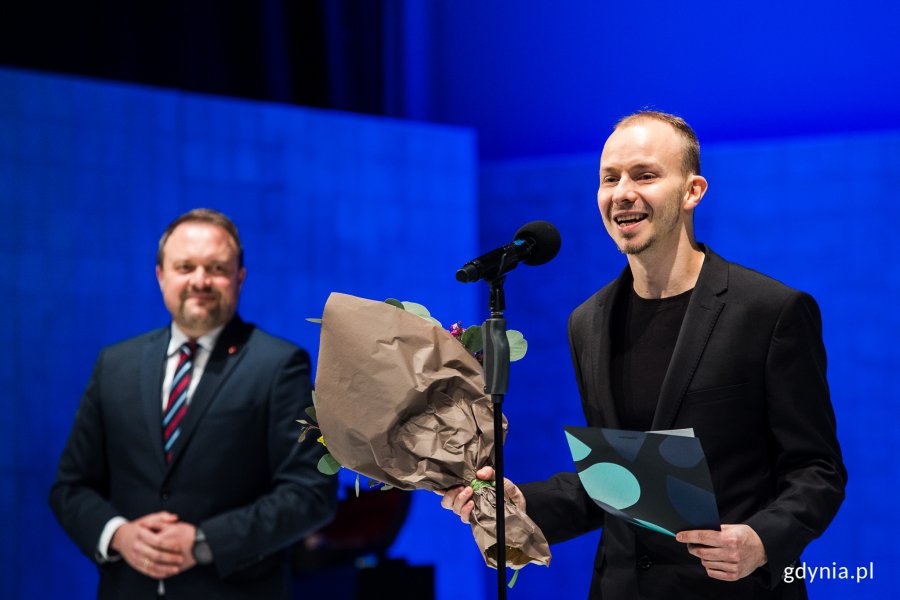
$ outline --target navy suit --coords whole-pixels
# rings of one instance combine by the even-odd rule
[[[843,501],[846,480],[826,378],[826,360],[819,309],[812,297],[755,272],[725,261],[707,248],[705,260],[692,294],[662,386],[652,426],[654,430],[693,428],[706,453],[723,523],[750,525],[762,539],[769,563],[738,583],[710,579],[698,560],[673,538],[625,523],[602,512],[586,494],[574,473],[560,473],[548,481],[522,485],[528,511],[553,544],[603,526],[604,530],[595,565],[590,598],[682,598],[806,598],[802,582],[786,585],[780,582],[784,568],[797,559],[807,544],[825,530]],[[613,304],[633,286],[628,268],[620,276],[573,311],[569,323],[570,344],[585,416],[589,426],[620,428],[610,387],[610,322]]]
[[[321,527],[332,517],[336,504],[336,478],[319,474],[316,465],[323,449],[313,442],[298,444],[298,420],[311,399],[310,362],[306,352],[287,342],[271,336],[235,317],[222,331],[191,400],[170,466],[164,460],[161,429],[163,373],[170,328],[162,328],[102,350],[83,398],[50,495],[50,505],[64,529],[86,555],[97,561],[96,550],[103,526],[117,514],[131,520],[164,509],[203,530],[214,554],[213,565],[197,566],[165,581],[167,598],[290,598],[288,547],[303,536]],[[156,597],[157,582],[134,570],[123,560],[101,564],[98,597],[138,599]]]

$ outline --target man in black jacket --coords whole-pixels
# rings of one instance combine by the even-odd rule
[[[700,174],[699,145],[692,129],[678,116],[644,110],[621,120],[605,143],[601,158],[598,203],[607,232],[629,261],[621,275],[572,312],[569,322],[569,339],[585,417],[590,426],[644,431],[693,428],[707,455],[723,525],[720,531],[683,531],[673,538],[626,523],[601,511],[583,489],[575,473],[561,473],[546,481],[507,487],[553,544],[603,526],[591,590],[591,598],[805,598],[803,582],[783,583],[783,570],[797,560],[807,544],[825,530],[843,500],[846,480],[826,378],[826,361],[819,310],[813,298],[763,275],[724,260],[694,239],[693,211],[706,192],[707,182]],[[442,504],[468,521],[472,488],[457,488],[445,494]],[[491,479],[492,470],[484,469],[478,476]]]

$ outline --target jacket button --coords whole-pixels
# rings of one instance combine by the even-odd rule
[[[653,564],[652,560],[647,556],[643,556],[638,559],[637,563],[639,568],[643,570],[647,570],[651,568]]]

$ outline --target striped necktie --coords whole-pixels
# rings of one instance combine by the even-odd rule
[[[197,347],[197,341],[188,341],[181,346],[179,360],[174,374],[170,391],[163,413],[163,435],[164,451],[167,464],[171,463],[173,455],[172,449],[181,432],[180,425],[187,409],[187,398],[191,380],[193,367],[193,360]]]

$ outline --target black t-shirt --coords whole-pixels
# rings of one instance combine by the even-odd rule
[[[614,304],[612,316],[612,340],[611,381],[613,397],[622,429],[645,431],[650,430],[656,409],[660,391],[677,339],[691,295],[692,290],[671,297],[659,299],[643,299],[632,289],[620,296]]]

